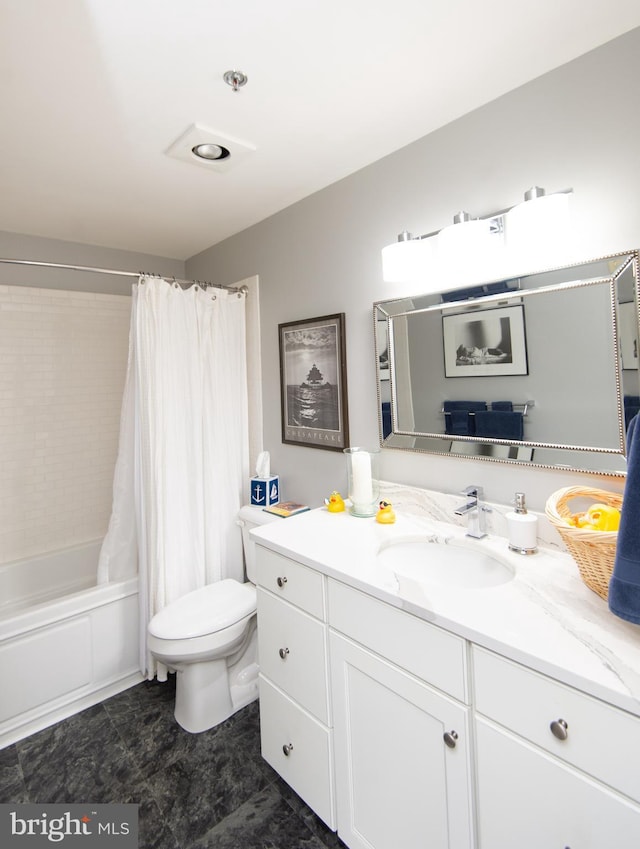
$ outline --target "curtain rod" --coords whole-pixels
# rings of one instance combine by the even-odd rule
[[[155,277],[161,279],[168,279],[164,275],[142,272],[133,272],[94,267],[24,260],[4,258],[0,258],[0,263],[21,265],[43,267],[105,274],[137,278],[141,276]],[[204,288],[209,287],[223,289],[247,295],[248,289],[244,286],[239,287],[228,286],[195,280],[188,280],[171,276],[169,279],[175,282],[187,283],[191,285],[199,285]]]

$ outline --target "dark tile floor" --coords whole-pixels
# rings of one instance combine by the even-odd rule
[[[140,849],[344,849],[344,844],[331,832],[260,757],[258,702],[253,703],[210,731],[195,735],[182,731],[173,718],[174,689],[171,683],[145,682],[0,751],[0,802],[137,803],[139,807]]]

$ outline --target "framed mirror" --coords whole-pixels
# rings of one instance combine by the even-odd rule
[[[383,447],[622,476],[626,469],[625,426],[640,408],[638,280],[638,251],[631,251],[452,292],[427,294],[376,302],[373,307],[381,443]]]

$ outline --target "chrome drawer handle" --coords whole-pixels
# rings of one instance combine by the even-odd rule
[[[443,738],[446,745],[450,748],[455,749],[458,738],[458,733],[454,730],[444,733]]]
[[[282,748],[284,755],[288,757],[293,749],[294,748],[292,743],[288,743],[290,744],[284,744]]]
[[[278,587],[282,588],[287,582],[287,578],[285,577],[277,577],[277,583]]]
[[[557,739],[562,740],[566,740],[568,736],[568,724],[565,720],[560,718],[560,719],[552,721],[550,724],[550,729],[552,733]]]
[[[286,660],[288,653],[289,655],[289,651],[288,647],[284,647],[286,648],[280,648],[279,651],[279,655],[282,660]]]

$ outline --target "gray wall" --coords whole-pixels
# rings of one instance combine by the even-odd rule
[[[374,447],[378,441],[377,408],[371,308],[373,301],[412,293],[382,282],[380,252],[403,228],[419,234],[442,228],[460,208],[478,216],[515,205],[529,186],[540,185],[551,191],[573,187],[573,217],[579,232],[579,249],[584,258],[637,247],[640,242],[640,206],[636,197],[640,183],[640,117],[632,93],[640,74],[640,28],[483,107],[187,261],[187,275],[228,284],[253,274],[260,275],[265,447],[271,451],[273,470],[281,475],[282,496],[317,504],[335,488],[346,489],[345,460],[339,453],[281,444],[278,323],[343,311],[346,318],[351,445]],[[560,486],[581,482],[621,489],[621,480],[540,469],[524,469],[474,460],[434,457],[385,449],[381,464],[383,479],[454,492],[471,482],[484,484],[488,499],[508,503],[516,489],[526,491],[531,508],[542,508],[548,494]]]
[[[179,260],[126,251],[0,231],[0,258],[85,266],[127,271],[163,274],[169,276],[183,277],[185,273],[185,263]],[[0,263],[0,284],[7,284],[121,295],[131,294],[132,279],[110,275]]]

